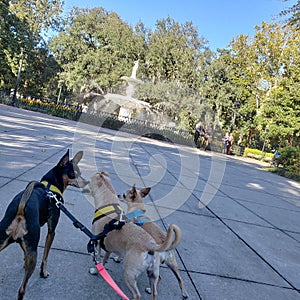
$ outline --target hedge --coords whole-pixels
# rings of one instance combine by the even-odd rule
[[[270,162],[272,160],[273,154],[274,153],[262,152],[261,150],[249,148],[245,148],[243,157],[249,157],[254,159],[261,160],[266,162]]]

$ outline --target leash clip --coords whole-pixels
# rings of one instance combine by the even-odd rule
[[[47,191],[47,195],[50,199],[54,199],[55,200],[55,204],[57,207],[58,209],[62,203],[63,204],[61,200],[58,200],[56,194],[55,194],[51,191]]]
[[[121,223],[126,223],[126,218],[127,220],[125,212],[122,210],[120,214],[119,221]]]

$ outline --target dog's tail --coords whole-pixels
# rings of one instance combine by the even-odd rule
[[[35,185],[35,182],[31,182],[26,188],[23,193],[19,204],[18,209],[16,216],[6,231],[6,234],[12,237],[14,240],[21,239],[27,234],[26,221],[24,215],[24,211],[26,204],[32,193],[33,189]]]
[[[160,252],[174,249],[179,243],[181,239],[181,230],[177,225],[173,224],[171,224],[168,229],[165,241],[160,245],[158,250],[156,250],[156,251]]]

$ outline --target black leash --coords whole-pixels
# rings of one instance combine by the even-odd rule
[[[109,232],[113,230],[120,230],[125,223],[125,221],[121,221],[116,219],[113,219],[108,223],[104,226],[104,231],[96,235],[95,235],[73,215],[71,214],[63,204],[63,200],[58,200],[56,194],[53,193],[53,192],[46,188],[48,198],[55,201],[55,205],[73,222],[74,227],[79,229],[87,235],[90,239],[90,240],[87,246],[87,250],[90,254],[95,252],[95,244],[96,246],[98,242],[100,239],[101,246],[105,249],[103,242],[104,239]]]
[[[92,241],[96,241],[106,236],[108,232],[105,232],[105,230],[101,233],[97,235],[95,235],[85,226],[74,217],[67,209],[63,204],[58,204],[60,205],[57,205],[60,210],[64,212],[67,217],[73,222],[74,227],[79,229],[87,235]]]

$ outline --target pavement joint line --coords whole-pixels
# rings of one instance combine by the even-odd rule
[[[82,255],[87,256],[91,256],[91,254],[79,251],[72,250],[70,249],[66,249],[55,247],[51,247],[51,252],[53,251],[57,251],[70,253]],[[45,246],[39,245],[38,248],[43,249],[45,248]]]
[[[48,160],[58,154],[58,153],[64,151],[61,149],[59,150],[53,154],[49,156],[43,160],[36,164],[32,167],[23,172],[16,176],[11,178],[12,179],[2,185],[1,185],[0,189],[1,188],[7,185],[15,180],[19,180],[23,182],[26,182],[26,180],[20,180],[19,178],[32,170],[41,165]],[[43,176],[42,174],[41,176]]]
[[[222,278],[227,279],[245,282],[274,287],[290,290],[295,290],[300,291],[297,289],[295,289],[291,287],[283,286],[275,284],[247,279],[230,276],[228,276],[220,274],[205,272],[190,270],[188,270],[184,268],[179,268],[180,273],[181,272],[195,274],[203,275]],[[68,253],[76,254],[86,256],[92,256],[89,254],[84,252],[67,249],[59,248],[55,247],[51,247],[51,251],[58,251]],[[169,270],[169,267],[163,264],[159,267],[164,269]],[[38,248],[43,249],[44,249],[44,246],[39,245]],[[111,256],[110,260],[113,260]]]
[[[274,268],[269,270],[268,273],[271,275],[267,277],[263,276],[258,278],[257,277],[254,272],[254,277],[251,276],[251,270],[248,271],[250,272],[245,273],[245,277],[251,277],[249,278],[254,280],[253,281],[251,280],[248,281],[247,279],[238,278],[234,278],[234,276],[239,277],[241,277],[241,274],[235,272],[233,273],[228,273],[225,268],[225,270],[222,269],[224,268],[222,268],[217,272],[221,271],[219,272],[223,273],[224,270],[225,275],[226,276],[215,274],[212,273],[215,273],[210,271],[213,271],[214,270],[210,268],[209,267],[207,271],[208,273],[202,272],[201,267],[200,269],[196,266],[198,265],[193,265],[193,267],[192,268],[196,270],[190,270],[190,268],[187,268],[186,267],[184,264],[180,264],[181,266],[180,270],[183,272],[186,272],[187,269],[187,273],[185,273],[183,273],[188,275],[185,275],[190,287],[193,292],[194,296],[193,299],[198,299],[197,295],[196,294],[196,290],[198,293],[197,287],[192,288],[192,284],[194,284],[194,282],[187,278],[194,278],[194,279],[197,284],[198,280],[200,282],[206,282],[207,280],[213,282],[215,282],[217,285],[215,286],[211,285],[210,287],[207,287],[207,291],[201,291],[200,287],[199,286],[199,290],[201,293],[208,293],[208,295],[211,291],[211,296],[215,294],[215,293],[219,293],[220,299],[222,299],[222,294],[221,294],[215,290],[214,291],[211,289],[215,288],[219,289],[217,284],[219,281],[223,282],[227,285],[228,283],[228,286],[235,287],[235,286],[241,288],[241,292],[246,295],[247,295],[247,290],[252,288],[250,283],[249,286],[244,292],[244,289],[247,284],[239,284],[239,283],[234,281],[234,280],[239,280],[242,282],[253,282],[254,284],[257,283],[257,287],[254,286],[254,289],[257,289],[257,293],[258,292],[262,290],[267,290],[261,294],[260,293],[260,297],[266,296],[267,297],[271,296],[273,298],[272,294],[273,296],[272,288],[267,288],[259,287],[259,284],[268,286],[268,285],[272,287],[273,286],[277,288],[281,288],[281,292],[280,290],[278,295],[274,290],[274,298],[279,299],[285,298],[284,299],[288,298],[288,294],[289,295],[296,297],[292,299],[296,299],[298,293],[298,298],[299,296],[300,290],[298,286],[297,285],[297,277],[294,277],[298,275],[289,272],[287,273],[283,273],[284,277],[285,275],[287,279],[291,280],[292,283],[294,283],[294,278],[296,281],[295,285],[298,287],[296,289],[291,286],[290,284],[286,284],[286,281],[280,280],[278,280],[276,273],[275,275],[276,270],[274,270]],[[275,266],[275,268],[279,268],[279,272],[281,272],[281,268],[277,263],[275,260],[273,263],[273,258],[277,259],[275,258],[277,257],[273,255],[271,258],[267,258],[270,256],[266,256],[266,254],[269,252],[262,252],[259,247],[258,249],[252,242],[257,240],[256,239],[252,241],[252,239],[251,238],[249,241],[247,237],[244,237],[243,233],[239,233],[239,231],[235,229],[235,224],[230,222],[230,221],[235,222],[246,223],[244,224],[252,225],[253,229],[252,230],[250,225],[249,227],[249,231],[251,231],[251,234],[255,234],[255,232],[260,231],[261,231],[265,234],[269,233],[268,232],[268,230],[264,230],[263,228],[269,228],[269,227],[269,223],[263,223],[263,225],[257,224],[253,224],[249,222],[249,223],[237,220],[232,220],[229,214],[229,218],[224,217],[223,219],[221,211],[219,214],[218,210],[217,210],[212,207],[212,208],[213,211],[206,210],[211,213],[208,213],[204,210],[202,211],[206,213],[206,215],[204,215],[197,213],[193,215],[198,215],[202,217],[202,216],[211,218],[215,218],[218,219],[217,223],[220,222],[221,222],[220,226],[219,226],[222,230],[222,227],[227,226],[227,228],[233,233],[233,237],[234,239],[234,234],[240,240],[242,241],[240,246],[238,246],[242,248],[246,247],[244,248],[250,247],[246,244],[245,246],[245,242],[246,241],[255,249],[257,249],[258,253],[255,254],[250,256],[252,258],[248,260],[251,261],[251,259],[258,261],[259,265],[265,269],[267,269],[268,271],[268,265],[264,265],[268,262],[264,262],[262,259],[261,261],[258,257],[260,252],[263,257],[264,257],[268,260],[272,259],[271,262],[271,264]],[[261,191],[258,191],[258,197],[260,194],[263,198],[264,197],[266,198],[261,200],[265,200],[270,203],[271,204],[273,204],[272,198],[268,197],[267,193],[265,193],[265,191],[269,191],[270,192],[269,195],[273,195],[274,197],[273,189],[271,188],[273,180],[275,175],[271,174],[269,175],[271,176],[264,175],[264,173],[260,173],[260,168],[259,164],[252,164],[252,162],[243,162],[239,160],[241,159],[235,159],[236,162],[237,160],[237,164],[234,164],[233,162],[234,160],[229,157],[228,160],[229,160],[228,165],[231,169],[234,172],[238,172],[243,175],[244,174],[246,169],[250,169],[248,170],[251,171],[250,168],[247,168],[248,166],[253,165],[253,168],[248,181],[248,183],[250,179],[250,182],[256,182],[256,178],[255,174],[258,174],[258,177],[263,176],[264,176],[263,179],[265,180],[261,180],[259,181],[265,189],[261,190],[262,194],[259,193]],[[300,207],[297,207],[297,203],[296,200],[292,200],[297,196],[293,197],[293,195],[299,195],[297,194],[298,190],[298,187],[294,189],[293,188],[294,185],[288,181],[287,181],[284,179],[283,179],[279,182],[282,182],[282,188],[278,187],[279,195],[282,195],[282,197],[276,197],[279,199],[285,202],[286,203],[285,207],[288,206],[288,202],[295,205],[295,210],[300,208]],[[177,167],[178,166],[174,163],[177,163],[177,156],[179,155],[175,155],[173,156],[171,152],[172,151],[168,151],[169,149],[172,150],[171,147],[167,146],[165,146],[165,153],[162,148],[153,146],[147,148],[149,152],[151,152],[153,156],[156,153],[162,154],[163,155],[168,154],[165,157],[168,162],[169,158],[171,161],[170,169],[168,170],[172,171],[173,168],[175,170],[174,175],[176,175]],[[246,204],[249,202],[250,203],[253,201],[249,201],[251,200],[251,196],[252,194],[248,190],[245,192],[249,194],[249,196],[244,198],[249,200],[239,200],[236,196],[236,199],[231,199],[229,195],[229,198],[228,195],[225,197],[223,198],[226,199],[236,201],[240,201],[241,203],[242,204],[247,205],[249,208],[255,210],[253,211],[257,211],[257,213],[262,215],[264,217],[269,219],[270,216],[274,215],[275,212],[275,210],[271,210],[270,208],[270,212],[269,214],[267,209],[265,209],[266,213],[264,214],[263,214],[259,211],[256,210],[257,205],[250,205]],[[197,205],[197,200],[201,202],[199,199],[201,199],[201,191],[199,192],[195,187],[194,192],[194,194],[190,198],[192,205]],[[298,270],[296,257],[294,257],[297,253],[295,249],[292,252],[291,250],[290,256],[287,256],[287,260],[288,259],[291,259],[292,262],[296,261],[294,262],[296,263],[290,266],[291,270]],[[197,175],[195,172],[195,176],[199,177],[199,179],[197,185],[202,185],[202,181],[204,182],[207,180],[205,179],[204,178],[204,173],[200,172],[203,174],[199,175],[197,171]],[[288,189],[287,196],[288,196],[287,198],[291,199],[290,201],[283,196],[280,192],[283,188]],[[186,262],[185,251],[185,250],[178,252],[179,258],[184,260]],[[14,181],[12,182],[20,184],[21,180],[23,182],[24,179],[22,178],[14,179],[16,178],[9,178],[9,180]],[[294,213],[293,207],[294,206],[290,205],[291,209],[281,208],[280,209],[284,209],[286,210],[286,214],[292,214],[293,211]],[[226,193],[227,189],[230,190],[230,185],[227,186],[225,182],[223,182],[220,189],[220,191],[223,186]],[[210,277],[212,278],[212,279],[206,278],[206,279],[202,277],[199,275],[197,276],[192,274],[199,274],[214,276],[215,277]],[[145,169],[146,168],[142,169],[138,166],[140,165],[136,163],[136,167],[140,169],[140,171],[141,171],[139,175],[144,174]],[[283,231],[287,233],[287,235],[290,234],[294,233],[296,234],[300,234],[300,233],[282,229]],[[180,210],[181,211],[182,211],[188,215],[192,215],[192,212],[189,212],[189,207],[185,210]],[[205,166],[209,163],[210,157],[207,156],[203,159],[205,159]],[[166,175],[168,182],[173,181],[174,181],[169,175],[168,173],[164,174]],[[293,245],[294,243],[291,239],[287,238],[286,237],[287,243],[287,244],[290,243],[290,245]],[[242,190],[238,189],[238,191],[237,195],[239,195],[243,198],[243,194]],[[132,157],[138,161],[135,162],[140,162],[140,157],[135,155]],[[49,117],[45,116],[45,124],[48,123],[51,118],[51,116],[49,120]],[[243,209],[242,211],[241,218],[243,215],[247,215],[247,211]],[[77,194],[69,198],[71,199],[69,200],[76,199],[76,195],[79,195],[76,193]],[[144,147],[147,147],[147,144],[143,142],[143,143],[140,144]],[[291,226],[287,225],[286,227],[290,229],[294,229],[293,226]],[[156,209],[160,209],[158,210],[161,211],[160,206],[158,205],[156,205]],[[190,191],[193,189],[187,189],[186,185],[182,187]],[[222,194],[219,199],[217,199],[221,201],[223,199]],[[61,254],[64,256],[68,257],[71,255],[65,254]],[[145,154],[144,160],[146,161],[148,157]],[[256,228],[258,229],[255,229],[254,226],[258,226],[263,229]],[[67,250],[61,250],[64,251],[68,251],[69,247],[65,247],[65,249]],[[237,289],[236,293],[235,291],[233,292],[234,294],[239,293],[238,290],[240,289]],[[163,220],[161,220],[163,226],[165,226],[165,224]],[[275,228],[270,227],[271,228],[276,232],[277,229]],[[80,249],[82,248],[80,246],[79,251],[83,252],[85,251]],[[155,197],[153,198],[150,197],[150,198],[153,203],[153,199],[155,199]],[[70,140],[69,140],[65,143],[68,144],[70,143]],[[38,173],[36,169],[34,170],[35,174]],[[266,283],[264,283],[264,281],[269,282],[270,280],[270,284]],[[223,280],[221,279],[216,279],[218,278],[216,277],[224,278]],[[261,282],[256,282],[256,279],[260,279],[257,281],[263,281]],[[241,237],[245,239],[246,240],[244,242],[241,238]],[[276,278],[275,282],[274,280],[273,282],[272,278]],[[174,177],[177,181],[175,182],[179,182],[176,177]],[[280,202],[276,202],[280,205],[282,203]],[[226,278],[228,278],[228,281],[229,282],[226,282]],[[113,142],[113,138],[109,139]],[[240,164],[240,168],[238,168],[239,162]],[[174,184],[170,184],[170,186],[174,186]],[[285,253],[283,258],[286,258],[286,257]],[[233,280],[231,283],[229,280],[231,279]],[[280,287],[280,285],[284,285],[284,287]],[[222,288],[220,288],[220,292],[222,292]],[[142,179],[140,175],[139,181],[140,180]],[[77,249],[78,248],[74,248],[75,252]],[[20,113],[20,120],[22,116]],[[175,149],[174,151],[174,154],[176,154],[177,154],[177,152],[175,153]],[[26,174],[25,178],[25,180],[28,174]],[[167,268],[164,266],[162,266],[162,268]],[[282,295],[286,295],[286,297],[283,297]],[[216,185],[218,184],[214,183],[215,186],[218,186]],[[62,248],[64,248],[64,247],[62,244],[60,247],[63,246]],[[269,265],[270,269],[271,268],[273,267]],[[204,169],[206,173],[206,168],[204,168]],[[245,183],[245,179],[244,181],[241,183]],[[86,253],[85,253],[85,255],[90,255]],[[30,120],[29,116],[27,119]],[[3,179],[4,182],[7,180]],[[71,130],[70,133],[72,130],[72,128],[69,129]],[[258,204],[262,205],[263,204],[257,203]],[[267,205],[263,207],[268,207]],[[214,280],[212,280],[214,278],[217,278]],[[109,151],[107,148],[106,151]],[[134,168],[134,165],[131,167]],[[197,194],[198,194],[198,196],[194,195]],[[195,196],[195,199],[192,197]],[[268,244],[265,245],[268,247]],[[227,277],[226,277],[227,274],[229,276]],[[204,297],[204,294],[201,296]],[[5,136],[5,132],[3,135]],[[143,181],[145,183],[143,180],[141,183],[141,185]],[[251,213],[254,213],[251,211],[250,209]],[[296,224],[295,222],[296,225],[297,223],[295,219]],[[295,237],[299,237],[297,236],[295,235]],[[186,270],[182,268],[186,268]],[[281,211],[278,210],[280,213]],[[6,134],[9,135],[9,133]],[[176,147],[173,147],[174,149]],[[199,153],[200,155],[202,154],[200,153]],[[180,211],[178,210],[176,210],[176,211]],[[272,213],[273,211],[274,211],[274,213]],[[298,216],[298,214],[295,215]],[[252,221],[252,219],[249,220]],[[277,222],[274,223],[277,224]],[[290,225],[294,224],[294,223],[293,223]],[[221,225],[222,223],[223,225],[223,226]],[[246,225],[244,226],[248,227]],[[281,226],[279,225],[278,225],[279,227]],[[297,227],[296,231],[298,229]],[[251,237],[253,236],[251,235],[250,235]],[[252,237],[255,238],[255,236]],[[56,253],[57,255],[59,254],[57,253]],[[182,257],[180,255],[181,253]],[[194,258],[197,259],[197,258],[198,257]],[[288,260],[289,263],[290,260]],[[231,277],[231,278],[229,277],[230,275]],[[271,284],[274,283],[274,285]],[[275,297],[276,295],[277,297],[277,298]],[[139,147],[139,142],[138,145]],[[168,166],[169,168],[169,163]],[[20,181],[19,183],[17,182]],[[299,187],[300,189],[300,184]],[[299,211],[298,209],[297,212]],[[271,221],[272,223],[272,218]],[[180,247],[179,250],[181,249]],[[69,251],[70,252],[73,250]],[[295,293],[296,295],[293,294]],[[12,135],[14,135],[13,133]],[[154,141],[153,143],[155,143]],[[177,177],[179,177],[178,175]],[[228,193],[230,193],[229,191]],[[271,207],[273,207],[272,205]],[[260,217],[259,215],[258,217]],[[239,216],[238,218],[240,218]],[[260,221],[259,223],[261,223]],[[249,252],[251,252],[250,250]],[[272,253],[270,254],[272,255]],[[291,256],[292,254],[293,256]],[[289,270],[288,268],[287,270]],[[208,272],[212,272],[210,273]],[[281,295],[282,297],[280,297]],[[201,159],[202,161],[202,158]],[[161,192],[160,193],[161,195]],[[197,211],[198,213],[198,210]],[[289,213],[290,212],[292,213]],[[197,217],[196,218],[197,220]],[[247,218],[246,219],[247,221]],[[231,227],[233,228],[230,228]],[[271,240],[272,242],[272,239]],[[251,250],[251,247],[250,248]],[[253,249],[252,250],[253,252]],[[279,298],[278,297],[279,295]],[[283,212],[283,210],[282,211]]]
[[[257,217],[269,224],[276,229],[280,231],[284,234],[288,236],[294,240],[298,243],[300,242],[295,238],[287,233],[282,229],[273,224],[272,223],[256,213],[238,201],[230,195],[218,188],[218,191],[226,197],[227,197],[253,214]],[[212,210],[205,205],[205,206],[207,209],[218,217]],[[193,193],[192,193],[199,201],[201,203],[204,205],[204,203],[202,203],[198,196],[197,196]],[[213,184],[210,185],[216,188]]]
[[[22,179],[18,179],[10,177],[8,177],[0,176],[0,178],[4,178],[8,180],[8,181],[1,185],[0,188],[0,189],[10,183],[16,180],[20,182],[22,182],[26,183],[27,181]]]
[[[236,277],[232,276],[228,276],[220,274],[213,273],[207,272],[196,271],[179,268],[180,273],[181,272],[195,274],[203,275],[222,278],[250,283],[275,287],[290,290],[295,290],[294,288],[266,282],[259,281],[243,278]],[[86,256],[91,256],[89,253],[60,248],[55,247],[51,247],[51,252],[53,251],[57,251],[75,254]],[[169,267],[163,264],[159,267],[169,271]],[[38,248],[43,249],[46,247],[39,245]],[[112,256],[111,258],[110,256],[110,260],[113,260]]]
[[[188,277],[196,292],[200,300],[202,300],[203,299],[193,279],[190,274],[188,269],[184,262],[182,257],[179,252],[179,250],[175,248],[175,250],[181,262]],[[150,194],[149,196],[154,206],[156,211],[158,214],[163,225],[165,229],[166,231],[167,229],[167,227],[165,222],[162,218],[156,205],[153,200],[152,196]],[[139,168],[136,168],[139,175],[144,185],[145,185],[145,183],[138,169]],[[145,150],[148,154],[150,154],[143,146],[139,147]],[[168,170],[166,171],[170,174],[171,174]],[[176,177],[172,175],[173,177],[177,179]],[[132,159],[133,159],[131,156],[129,157]]]
[[[277,227],[253,223],[254,222],[248,222],[234,219],[225,217],[223,217],[223,220],[225,220],[243,224],[250,225],[258,227],[271,229],[281,231],[281,230],[276,228]],[[192,212],[182,209],[177,209],[176,211],[188,214],[205,217],[210,218],[216,218],[216,216],[212,215],[208,215],[200,213]],[[290,233],[300,234],[300,232],[283,229],[282,230],[283,231]],[[158,207],[167,209],[169,208],[161,205],[156,206]],[[300,241],[299,241],[291,236],[287,235],[290,237],[294,239],[295,239],[296,242],[300,243]],[[199,198],[198,200],[200,201]]]
[[[272,183],[270,184],[274,183],[270,181],[265,179],[263,177],[259,179],[259,181],[267,183]],[[273,192],[264,191],[262,192],[273,196],[277,196],[278,195],[271,193]],[[263,171],[267,172],[267,171],[261,168],[263,167],[262,165],[259,169]],[[296,191],[298,190],[294,187],[292,187],[290,188]],[[235,167],[235,164],[232,164],[233,168],[236,168],[237,170],[237,167]],[[243,172],[243,173],[249,175],[245,172]],[[274,176],[278,176],[280,175],[275,175],[274,173]],[[289,180],[293,181],[292,179]],[[280,198],[282,198],[281,196]],[[291,196],[290,198],[292,198]],[[236,159],[235,160],[236,162]]]
[[[300,243],[297,239],[290,235],[282,229],[275,225],[274,224],[263,217],[259,215],[255,212],[246,206],[234,199],[233,197],[222,191],[219,191],[222,193],[227,197],[229,198],[236,203],[253,214],[257,217],[259,218],[273,227],[273,229],[275,229],[279,231],[288,236],[294,240],[298,243]]]
[[[261,255],[248,243],[236,232],[227,224],[224,222],[225,218],[223,218],[217,215],[213,210],[206,206],[207,209],[223,224],[235,235],[250,249],[263,261],[276,273],[285,281],[295,290],[300,293],[300,290],[299,290],[288,280],[270,263]],[[271,225],[276,229],[280,231],[285,234],[299,243],[300,242],[293,237],[292,237],[288,234],[276,226],[275,226],[270,222],[259,216],[246,207],[245,208],[247,209],[258,217],[265,221]],[[244,207],[243,205],[242,205],[229,195],[224,192],[221,191],[224,195]],[[201,202],[199,198],[193,193],[194,196]]]
[[[298,289],[288,280],[270,263],[260,254],[236,232],[220,217],[214,212],[209,208],[207,208],[211,213],[215,215],[218,220],[224,225],[239,239],[251,250],[263,261],[278,275],[286,282],[295,290],[300,293],[300,290],[296,290]]]
[[[277,196],[279,195],[266,191],[260,191],[262,190],[258,191],[263,194],[269,195],[272,196],[276,196],[276,198],[278,198],[285,203],[288,201],[283,200],[287,198],[293,199],[297,197],[288,196],[284,198],[281,196]],[[238,188],[240,188],[236,186],[229,183],[224,184],[228,187]],[[252,191],[254,190],[248,187],[243,188],[246,190]],[[289,201],[288,203],[290,203]]]
[[[300,213],[300,209],[295,211],[291,209],[277,206],[271,205],[266,205],[266,204],[253,201],[241,199],[235,198],[235,200],[239,202],[239,201],[248,203],[252,204],[252,203],[266,207],[274,208],[282,210],[289,211],[293,212]],[[289,204],[291,204],[290,202]]]
[[[196,271],[190,270],[190,273],[197,274],[205,275],[210,276],[222,278],[239,281],[250,283],[258,284],[263,285],[275,287],[289,290],[293,291],[299,289],[295,289],[291,287],[274,284],[265,282],[258,281],[247,279],[230,276],[206,272]]]

